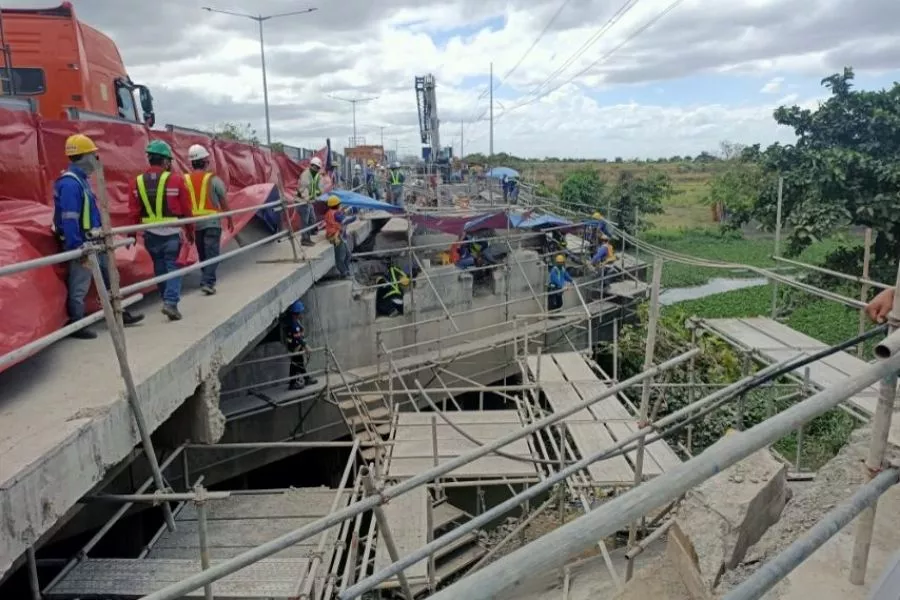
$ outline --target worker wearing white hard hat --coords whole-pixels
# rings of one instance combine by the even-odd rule
[[[224,181],[210,170],[210,153],[204,145],[194,144],[188,149],[188,157],[191,164],[191,172],[185,175],[184,180],[189,195],[194,217],[209,216],[229,209],[227,201],[227,190]],[[201,262],[218,257],[220,253],[222,231],[220,218],[210,218],[195,223],[195,241],[198,253],[198,257]],[[201,291],[207,295],[214,295],[216,290],[218,262],[201,268]],[[234,232],[234,225],[230,216],[226,218],[227,231]]]
[[[353,171],[351,183],[351,190],[355,192],[361,193],[363,192],[364,182],[361,165],[357,163],[353,167]]]
[[[301,233],[301,244],[305,246],[312,246],[311,232],[309,228],[316,223],[315,215],[312,204],[324,191],[321,176],[321,172],[323,165],[322,159],[315,155],[309,162],[309,166],[301,175],[298,187],[297,195],[301,205],[297,208],[301,218],[301,227],[306,230]]]
[[[390,200],[393,205],[404,208],[404,192],[405,176],[400,169],[400,163],[395,161],[390,164],[390,170],[387,176],[390,195]]]

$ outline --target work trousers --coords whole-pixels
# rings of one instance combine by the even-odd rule
[[[376,312],[378,316],[387,316],[402,315],[404,311],[404,306],[403,297],[395,295],[390,297],[380,296],[376,299]]]
[[[92,272],[90,266],[82,264],[82,259],[77,259],[69,262],[67,280],[67,309],[69,320],[73,323],[85,317],[85,300],[91,287],[92,279]],[[105,285],[109,288],[108,264],[106,253],[98,253],[97,255]]]
[[[335,262],[336,267],[341,277],[350,277],[350,270],[351,254],[348,243],[343,239],[341,239],[338,244],[334,246]]]
[[[315,213],[311,203],[312,202],[298,206],[298,211],[301,221],[301,228],[304,229],[310,227],[316,223]],[[311,241],[311,231],[305,231],[301,236],[301,241]]]
[[[404,208],[404,189],[403,185],[392,185],[391,188],[392,204],[400,208]]]
[[[308,378],[306,375],[306,355],[302,353],[291,356],[289,370],[289,376],[291,379],[290,383],[305,383]],[[301,350],[301,348],[297,348],[289,351],[293,352],[297,352]],[[303,379],[301,382],[301,375]]]
[[[222,231],[220,227],[210,227],[197,230],[195,236],[195,241],[200,262],[215,258],[220,255]],[[217,280],[216,274],[219,263],[215,263],[201,267],[201,286],[215,287]]]
[[[177,270],[176,261],[179,255],[181,244],[181,239],[179,234],[161,236],[146,230],[144,234],[144,244],[153,262],[155,276],[160,276]],[[180,299],[182,277],[175,277],[159,284],[158,289],[165,305],[176,307]]]
[[[549,291],[547,300],[548,304],[548,311],[555,311],[560,309],[563,305],[563,291],[555,286],[549,286],[547,291]]]

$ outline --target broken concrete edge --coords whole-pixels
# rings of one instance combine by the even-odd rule
[[[0,485],[0,533],[0,575],[5,574],[15,561],[102,479],[105,472],[124,458],[140,441],[124,392],[120,392],[115,402],[96,414],[86,418],[70,421],[71,429],[59,439],[49,452],[26,466]],[[141,380],[141,372],[135,372],[137,390],[148,426],[152,432],[166,421],[184,401],[195,393],[203,378],[217,372],[218,366],[231,361],[278,318],[290,302],[306,293],[315,283],[334,268],[334,253],[327,248],[319,257],[298,265],[292,273],[263,294],[253,299],[234,315],[177,355],[164,367]],[[351,225],[354,242],[367,237],[371,227],[367,220]],[[217,427],[211,426],[210,433],[215,434]]]
[[[779,518],[790,496],[786,475],[786,465],[778,461],[766,450],[761,450],[688,492],[678,510],[668,536],[667,554],[695,600],[707,600],[711,598],[723,575],[740,564],[747,552]]]

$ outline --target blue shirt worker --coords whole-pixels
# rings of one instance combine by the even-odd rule
[[[101,219],[95,195],[88,179],[98,166],[98,148],[90,138],[82,134],[74,134],[65,141],[65,152],[70,162],[68,167],[54,182],[54,228],[63,251],[75,250],[100,233]],[[92,274],[88,257],[84,256],[69,262],[67,278],[67,302],[68,324],[77,322],[85,317],[85,300],[91,286]],[[107,255],[101,251],[97,256],[105,286],[109,285]],[[143,320],[144,316],[124,310],[123,321],[125,325],[132,325]],[[97,337],[96,333],[86,328],[82,328],[70,335],[77,339],[93,339]]]
[[[373,160],[369,160],[367,163],[367,167],[364,176],[367,195],[373,199],[380,200],[377,180],[375,172],[375,164]]]
[[[604,235],[601,235],[600,240],[600,244],[591,259],[591,265],[595,267],[600,267],[608,265],[614,262],[616,258],[614,249],[608,237]]]
[[[555,257],[555,264],[550,270],[548,286],[548,311],[555,311],[561,308],[563,304],[563,291],[567,284],[574,284],[574,281],[565,266],[566,258],[562,253]]]
[[[318,381],[307,374],[306,364],[309,351],[305,339],[305,329],[300,318],[305,311],[305,305],[300,299],[292,303],[283,319],[282,330],[282,339],[285,347],[291,355],[290,360],[289,374],[290,380],[288,390],[301,390],[307,385],[314,385]]]
[[[598,211],[593,213],[591,220],[586,223],[585,232],[585,239],[590,246],[593,247],[599,244],[603,236],[611,237],[610,226],[601,213]]]
[[[388,177],[389,188],[391,196],[391,202],[396,206],[404,208],[404,192],[405,176],[401,171],[399,162],[393,162],[390,167],[390,171]]]

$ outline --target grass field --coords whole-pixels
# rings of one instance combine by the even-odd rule
[[[532,162],[522,168],[522,173],[526,180],[542,182],[557,194],[566,176],[573,170],[589,168],[597,171],[603,180],[609,183],[616,181],[622,171],[629,171],[638,176],[647,174],[652,171],[666,173],[672,182],[673,194],[665,204],[665,214],[649,216],[649,219],[655,229],[673,230],[702,228],[714,226],[711,209],[703,201],[708,192],[708,185],[711,180],[722,167],[717,163],[700,164],[690,163],[645,163],[625,162],[621,163],[581,162],[575,163],[545,162]]]

